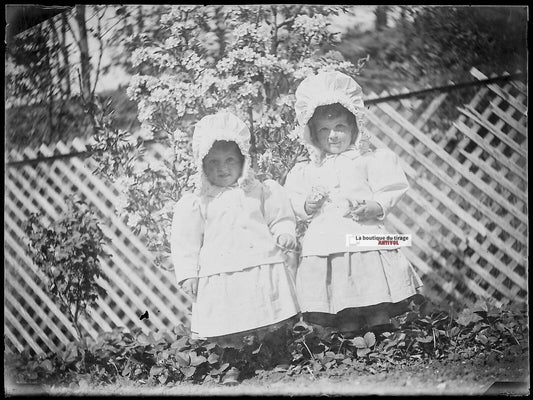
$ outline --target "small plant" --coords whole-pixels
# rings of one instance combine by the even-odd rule
[[[371,353],[372,349],[376,343],[376,338],[373,332],[368,332],[362,337],[359,336],[352,339],[351,341],[356,348],[356,353],[358,357],[363,357],[368,354]]]
[[[56,301],[62,312],[67,315],[74,327],[80,341],[83,337],[80,327],[80,317],[85,314],[88,306],[94,306],[97,298],[106,292],[96,281],[101,275],[100,257],[104,255],[103,245],[107,240],[92,212],[85,203],[70,197],[67,201],[68,211],[57,220],[52,222],[48,227],[44,226],[38,214],[32,213],[24,225],[24,230],[29,241],[28,248],[29,253],[35,265],[43,272],[47,279],[46,286],[47,291]]]

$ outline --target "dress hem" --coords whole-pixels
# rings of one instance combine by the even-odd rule
[[[269,326],[277,324],[293,317],[299,314],[300,310],[295,312],[289,313],[285,316],[280,316],[270,323],[263,325],[255,327],[251,327],[237,331],[224,332],[220,333],[218,332],[215,334],[210,331],[208,335],[199,333],[194,331],[193,332],[197,337],[202,338],[209,340],[214,338],[215,339],[224,336],[236,334],[241,334],[248,331],[261,330],[269,327]]]
[[[334,314],[348,308],[358,308],[372,306],[383,303],[398,303],[420,293],[420,291],[416,290],[408,294],[393,297],[383,298],[377,298],[374,300],[361,301],[356,298],[350,298],[335,307],[331,307],[331,304],[320,302],[311,302],[299,299],[299,304],[301,312],[320,312]],[[422,287],[420,285],[417,289]]]

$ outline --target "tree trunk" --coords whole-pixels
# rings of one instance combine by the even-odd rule
[[[137,24],[138,34],[142,34],[144,30],[144,17],[142,9],[142,5],[139,5],[137,12]]]
[[[66,97],[67,88],[64,82],[64,78],[65,72],[64,63],[62,63],[60,54],[61,48],[61,42],[53,18],[48,19],[50,30],[52,34],[52,47],[53,51],[50,51],[54,57],[54,62],[50,67],[55,69],[54,75],[57,77],[57,82],[51,82],[58,90],[59,94],[58,100],[64,101]]]
[[[376,6],[375,12],[376,19],[375,26],[376,30],[380,31],[387,27],[387,14],[389,7],[390,6]]]
[[[278,45],[279,44],[278,40],[277,9],[275,4],[271,7],[273,22],[272,21],[273,29],[272,41],[271,45],[270,54],[276,55]]]
[[[216,27],[215,32],[217,36],[219,46],[218,53],[218,60],[224,56],[225,48],[226,43],[225,42],[226,29],[225,28],[225,14],[222,9],[222,7],[215,7],[215,13]]]
[[[44,135],[43,140],[45,144],[50,144],[55,131],[54,116],[54,104],[53,85],[54,87],[52,67],[50,60],[50,51],[45,52],[45,68],[44,68],[46,75],[45,79],[46,85],[46,104],[48,116],[47,120],[48,124],[48,131]]]
[[[257,170],[257,156],[256,151],[257,153],[256,144],[256,138],[254,133],[253,112],[253,107],[251,104],[248,108],[248,118],[250,126],[250,148],[249,152],[251,160],[251,166],[256,172]]]
[[[90,101],[91,85],[91,78],[90,76],[91,70],[86,23],[85,16],[85,5],[76,5],[76,19],[79,29],[78,47],[80,51],[81,77],[81,94],[86,101]]]
[[[64,74],[66,89],[66,94],[67,98],[70,98],[71,94],[70,73],[69,54],[66,42],[67,22],[67,17],[64,11],[61,16],[61,37],[60,46],[63,57],[64,67]]]

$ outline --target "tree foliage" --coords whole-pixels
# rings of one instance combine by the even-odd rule
[[[527,59],[527,11],[525,7],[491,6],[398,6],[394,8],[399,15],[395,26],[379,32],[372,32],[364,37],[352,36],[360,39],[359,44],[367,50],[376,65],[386,68],[389,73],[394,73],[393,77],[401,86],[403,77],[413,82],[418,89],[425,84],[432,86],[447,84],[449,80],[458,81],[467,81],[471,79],[469,72],[472,67],[476,67],[488,75],[519,70],[525,71]]]
[[[442,68],[452,70],[469,70],[473,67],[482,67],[496,73],[500,73],[511,68],[519,68],[524,65],[526,54],[525,10],[515,9],[511,7],[424,7],[419,10],[415,8],[413,12],[414,23],[406,30],[406,43],[410,43],[411,48],[419,56],[424,52],[428,63],[433,69]]]
[[[103,21],[107,6],[94,6],[77,5],[72,13],[66,11],[15,36],[6,46],[6,134],[9,146],[18,147],[26,145],[37,137],[39,143],[48,143],[63,139],[65,134],[70,135],[74,132],[79,135],[84,133],[90,120],[85,116],[81,105],[80,96],[89,101],[95,93],[100,76],[107,69],[101,65],[105,43],[105,28]],[[96,48],[89,48],[89,42],[91,38],[95,40]],[[81,88],[78,94],[75,88]]]
[[[48,136],[50,136],[60,123],[58,115],[65,106],[68,95],[66,87],[62,83],[65,76],[68,72],[61,63],[61,44],[57,36],[53,36],[54,40],[50,40],[51,32],[55,30],[53,22],[47,22],[23,33],[15,37],[13,41],[6,49],[6,106],[8,110],[12,107],[23,106],[33,107],[39,105],[46,109],[45,125],[48,129]],[[10,123],[8,117],[8,136],[16,140],[29,134],[32,132],[21,132],[16,135],[17,123]],[[17,119],[17,114],[13,114],[13,118]],[[37,121],[42,125],[42,121]]]

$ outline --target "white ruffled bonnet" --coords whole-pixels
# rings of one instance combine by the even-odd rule
[[[365,128],[365,112],[362,88],[354,79],[347,75],[338,71],[333,71],[329,72],[324,72],[308,77],[302,81],[296,90],[295,94],[296,98],[295,107],[296,117],[299,124],[298,133],[309,151],[312,160],[319,163],[323,156],[322,150],[313,143],[308,123],[314,113],[316,108],[320,106],[338,103],[354,114],[359,132],[353,148],[363,153],[369,150],[370,137]]]
[[[249,152],[250,148],[250,131],[244,122],[239,118],[233,114],[228,112],[222,112],[206,116],[199,121],[195,126],[192,144],[193,156],[197,169],[195,186],[195,190],[198,194],[202,195],[215,188],[209,181],[203,169],[202,162],[216,140],[227,141],[233,141],[236,143],[244,157],[243,169],[241,177],[237,180],[237,185],[247,191],[255,181],[255,175],[251,165],[251,161]]]

